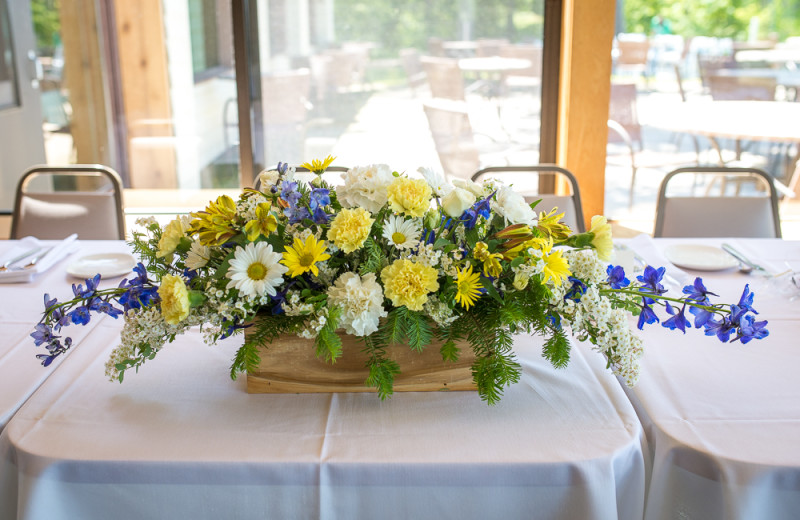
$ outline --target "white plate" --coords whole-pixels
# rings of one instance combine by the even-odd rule
[[[664,253],[666,257],[670,262],[679,267],[695,270],[706,271],[716,271],[728,269],[738,265],[737,260],[721,249],[713,246],[693,244],[674,244],[665,248]]]
[[[136,260],[132,255],[125,253],[103,253],[84,256],[71,263],[67,268],[67,273],[72,276],[84,279],[100,274],[102,279],[115,277],[130,273],[136,264]]]

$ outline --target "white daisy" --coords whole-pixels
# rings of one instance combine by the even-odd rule
[[[230,261],[230,268],[225,276],[231,280],[226,288],[237,288],[244,296],[255,297],[266,294],[273,297],[276,293],[276,289],[283,281],[282,275],[288,271],[287,267],[278,263],[282,258],[281,254],[274,252],[271,245],[265,242],[248,243],[245,248],[237,247],[234,254],[234,259]]]
[[[211,249],[207,246],[202,245],[199,241],[196,240],[192,242],[191,247],[187,254],[185,262],[186,267],[193,270],[196,270],[206,266],[211,256]]]
[[[421,234],[421,229],[419,224],[415,219],[405,221],[401,216],[390,216],[384,224],[383,235],[390,244],[400,249],[407,249],[417,245]]]

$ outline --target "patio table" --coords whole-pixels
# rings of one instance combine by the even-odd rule
[[[375,394],[246,394],[244,378],[231,382],[227,369],[241,339],[206,348],[197,330],[180,337],[120,384],[107,381],[103,365],[119,338],[121,322],[106,318],[97,325],[19,410],[0,436],[0,518],[41,519],[144,518],[532,518],[641,519],[645,489],[644,434],[629,401],[596,352],[590,361],[577,350],[568,369],[555,369],[540,356],[541,340],[519,336],[515,350],[524,369],[521,382],[509,388],[500,404],[488,406],[473,392],[401,393],[382,403]],[[22,289],[27,298],[41,300],[42,284]],[[35,310],[24,313],[30,323],[38,318]]]

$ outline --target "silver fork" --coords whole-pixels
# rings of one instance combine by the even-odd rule
[[[25,259],[41,251],[42,247],[36,247],[16,257],[11,259],[3,264],[0,268],[0,272],[7,271],[12,265]]]

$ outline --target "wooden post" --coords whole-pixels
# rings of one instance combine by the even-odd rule
[[[574,0],[564,0],[562,39],[562,55],[560,79],[559,110],[558,163],[573,172],[579,181],[584,213],[588,224],[592,216],[603,214],[604,206],[606,146],[608,135],[607,125],[610,93],[611,56],[616,0],[596,0],[589,2]]]
[[[177,188],[175,138],[170,100],[170,86],[168,73],[161,0],[141,0],[134,2],[127,0],[114,0],[122,95],[129,141],[129,152],[131,188]]]
[[[59,12],[63,31],[62,37],[64,49],[64,80],[72,110],[70,127],[77,163],[84,164],[97,163],[117,167],[113,163],[113,144],[110,136],[104,86],[107,82],[102,59],[97,13],[94,0],[61,0]]]

